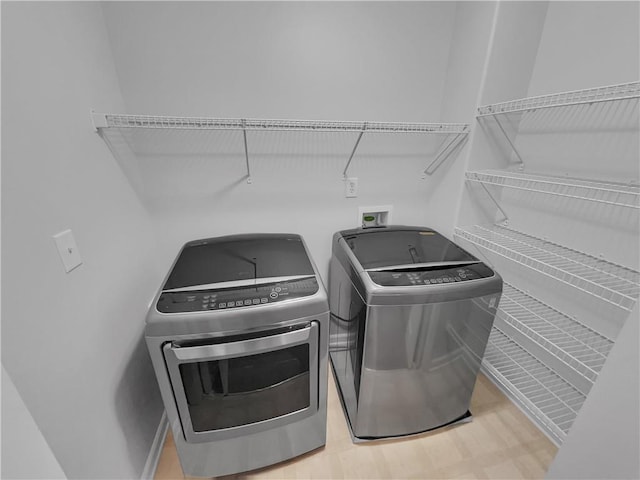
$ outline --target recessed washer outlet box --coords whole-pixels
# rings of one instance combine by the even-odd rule
[[[364,228],[372,228],[385,226],[391,223],[391,215],[393,207],[390,205],[386,205],[382,206],[373,206],[359,207],[358,220],[358,225]]]

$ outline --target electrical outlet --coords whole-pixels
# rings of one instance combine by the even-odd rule
[[[345,179],[345,198],[354,198],[358,196],[358,177],[350,177]]]
[[[53,236],[55,242],[66,272],[69,272],[83,263],[77,246],[71,230],[66,230]]]

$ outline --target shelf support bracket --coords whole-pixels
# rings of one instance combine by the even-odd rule
[[[97,113],[92,110],[91,109],[90,115],[91,113],[91,118],[93,127],[95,132],[100,133],[100,129],[108,127],[108,123],[106,117],[106,115]]]
[[[520,155],[517,149],[509,137],[498,118],[494,113],[493,117],[502,133],[509,144],[512,150],[515,154],[518,160],[521,165],[519,168],[524,169],[525,162],[524,161]]]
[[[242,121],[243,135],[244,145],[245,157],[247,173],[247,183],[251,185],[252,181],[250,169],[250,164],[249,160],[247,140],[246,125],[246,121],[244,118]]]
[[[462,144],[464,140],[466,140],[468,132],[464,131],[459,133],[443,148],[440,148],[434,159],[423,172],[423,180],[427,175],[431,176]],[[442,143],[443,145],[446,141],[446,137]]]
[[[359,144],[364,133],[367,127],[366,121],[363,125],[362,129],[359,134],[355,144],[343,172],[343,178],[346,179],[347,177],[347,172],[350,165],[352,161]]]
[[[504,218],[503,219],[496,222],[497,223],[507,224],[508,222],[508,216],[499,203],[491,193],[484,183],[479,183],[500,212]]]

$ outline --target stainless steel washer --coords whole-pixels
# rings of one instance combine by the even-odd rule
[[[326,293],[302,237],[292,234],[248,234],[199,240],[187,243],[181,250],[148,312],[145,335],[183,471],[188,476],[211,477],[239,473],[279,462],[323,446],[326,439],[327,358],[329,317]]]
[[[469,417],[470,400],[502,290],[502,280],[492,269],[432,229],[420,227],[391,226],[382,228],[345,230],[334,234],[330,270],[329,292],[331,317],[330,336],[330,358],[351,433],[354,441],[413,434],[433,429]]]

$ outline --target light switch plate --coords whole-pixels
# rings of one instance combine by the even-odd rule
[[[68,273],[83,263],[77,246],[71,230],[66,230],[53,236],[66,272]]]

